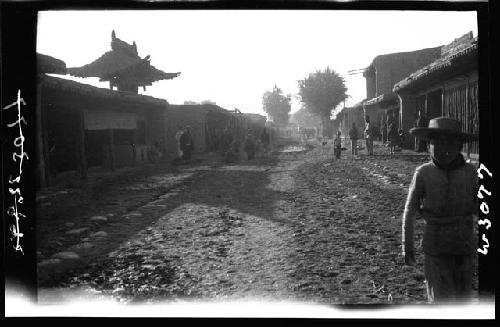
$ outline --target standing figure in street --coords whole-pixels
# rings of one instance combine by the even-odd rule
[[[194,152],[194,141],[191,133],[190,126],[185,126],[184,131],[180,137],[179,144],[180,142],[180,148],[182,152],[182,158],[185,162],[189,162],[191,159],[191,154],[193,150]]]
[[[383,119],[381,123],[381,127],[380,129],[382,145],[385,145],[388,140],[387,133],[388,130],[385,119],[384,121]]]
[[[356,127],[356,125],[353,121],[352,126],[349,131],[349,137],[351,141],[351,154],[354,155],[358,155],[357,143],[358,137],[358,131]]]
[[[226,126],[223,131],[222,136],[221,134],[220,148],[221,146],[220,150],[224,156],[229,150],[234,139],[229,127]]]
[[[336,159],[340,159],[342,149],[341,138],[341,131],[339,130],[336,135],[336,137],[334,140],[334,152]]]
[[[367,154],[371,156],[372,154],[373,156],[373,129],[371,125],[369,116],[366,116],[365,119],[366,124],[365,127],[364,133],[366,144],[367,150]]]
[[[268,132],[267,134],[266,128],[264,128],[260,138],[260,140],[263,146],[265,154],[266,152],[266,155],[269,149],[270,141],[270,136]]]
[[[238,153],[239,155],[239,151],[240,145],[238,139],[234,139],[231,144],[230,143],[229,149],[224,155],[224,162],[227,163],[233,163],[237,162],[239,158]]]
[[[390,140],[389,136],[390,128],[391,125],[394,121],[393,113],[389,111],[386,120],[386,130],[387,140],[386,140],[389,146],[390,146]]]
[[[415,124],[415,127],[427,127],[428,123],[427,119],[421,109],[418,113],[418,117]],[[425,140],[420,139],[416,137],[415,138],[415,151],[418,152],[425,152],[427,147],[426,144]]]
[[[180,162],[182,160],[183,156],[183,152],[182,152],[180,140],[183,133],[184,133],[184,129],[180,129],[176,134],[175,136],[177,148],[177,156],[179,157],[175,160]]]
[[[405,138],[404,131],[401,129],[399,129],[398,132],[398,139],[397,137],[398,142],[397,144],[396,151],[402,151],[403,146],[404,142],[404,136]]]
[[[148,161],[151,163],[156,163],[160,161],[163,155],[161,151],[161,147],[159,143],[159,141],[154,141],[152,146],[148,147],[147,156]]]
[[[396,147],[399,143],[399,137],[397,127],[395,123],[393,122],[392,121],[389,127],[389,131],[388,135],[389,139],[389,146],[391,156],[393,154]]]
[[[256,150],[256,145],[257,147],[256,141],[253,135],[249,131],[247,134],[247,135],[244,142],[244,151],[246,152],[248,161],[249,160],[251,160],[254,158]]]
[[[461,153],[462,143],[474,140],[477,136],[461,132],[461,126],[457,120],[446,117],[438,117],[430,121],[428,127],[419,127],[409,130],[411,134],[422,139],[429,141],[429,150],[431,161],[416,168],[409,190],[403,215],[402,230],[402,241],[405,264],[410,265],[415,264],[414,233],[415,214],[418,210],[424,218],[425,226],[423,238],[424,265],[428,302],[443,302],[470,299],[472,289],[473,261],[477,246],[477,242],[473,226],[473,215],[477,214],[477,205],[478,178],[474,165],[466,163]]]

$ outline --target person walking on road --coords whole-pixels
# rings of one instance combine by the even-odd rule
[[[404,133],[403,129],[399,129],[398,131],[397,146],[395,150],[396,151],[402,151],[405,137],[405,133]]]
[[[421,109],[418,113],[418,117],[415,124],[415,127],[427,127],[428,123],[427,119]],[[416,137],[415,138],[415,151],[418,152],[425,152],[426,150],[426,144],[425,140],[422,140]]]
[[[246,152],[248,161],[249,160],[251,160],[254,158],[256,150],[256,146],[257,146],[254,136],[249,131],[245,139],[244,144],[244,151]]]
[[[223,155],[230,150],[231,145],[234,139],[232,134],[228,126],[226,126],[223,131],[222,136],[221,134],[220,149]]]
[[[266,152],[266,155],[269,149],[270,141],[270,136],[268,132],[267,134],[266,128],[264,128],[260,138],[260,140],[263,146],[265,154]]]
[[[389,139],[389,147],[391,156],[393,154],[396,147],[398,144],[398,139],[399,137],[397,127],[395,123],[393,122],[392,121],[389,127],[389,131],[388,135]]]
[[[342,149],[341,138],[341,133],[340,129],[337,133],[336,137],[334,141],[334,152],[336,159],[340,159]]]
[[[386,121],[382,119],[380,131],[381,135],[382,145],[385,145],[387,142],[388,136],[387,138],[387,133],[388,127],[387,129]]]
[[[373,156],[373,129],[371,125],[369,116],[366,116],[365,119],[366,124],[365,127],[364,133],[367,150],[367,154],[371,156],[372,154]]]
[[[191,159],[191,154],[193,150],[194,152],[194,141],[191,133],[190,126],[185,126],[184,131],[181,135],[179,140],[180,148],[182,152],[182,158],[185,162],[189,162]]]
[[[478,184],[476,168],[473,164],[466,163],[461,153],[462,143],[476,140],[477,136],[461,132],[461,125],[459,121],[444,116],[430,120],[428,127],[417,127],[410,130],[411,134],[421,139],[429,141],[430,161],[416,168],[409,190],[403,214],[402,231],[402,242],[405,265],[415,265],[414,234],[415,216],[418,210],[422,215],[425,222],[423,239],[424,269],[428,301],[432,303],[467,300],[471,297],[474,256],[477,250],[477,241],[473,225],[473,215],[477,215],[477,200]]]
[[[182,159],[183,161],[183,152],[182,152],[180,140],[181,138],[184,133],[184,128],[178,130],[175,136],[177,148],[177,158],[174,160],[177,162],[181,162]]]
[[[358,137],[358,131],[356,127],[356,125],[353,121],[352,126],[349,131],[349,137],[351,141],[351,154],[354,155],[358,155],[357,143]]]
[[[386,120],[386,124],[387,145],[390,146],[390,137],[389,135],[391,124],[393,124],[394,120],[393,113],[389,111]]]

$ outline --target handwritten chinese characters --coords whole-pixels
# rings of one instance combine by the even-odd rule
[[[6,125],[10,128],[18,128],[19,136],[15,138],[13,143],[15,147],[19,149],[19,152],[13,152],[12,157],[14,162],[18,163],[19,168],[17,177],[13,179],[11,174],[9,177],[9,192],[14,198],[14,202],[12,206],[8,207],[7,214],[15,220],[15,223],[10,226],[11,237],[11,241],[15,239],[14,249],[24,254],[23,250],[20,243],[20,240],[23,236],[20,230],[20,218],[24,219],[27,217],[19,211],[19,205],[23,205],[23,197],[21,193],[20,183],[22,174],[23,162],[24,159],[29,159],[28,155],[24,150],[24,144],[25,138],[22,132],[22,124],[27,125],[26,121],[21,114],[21,105],[27,105],[23,98],[21,98],[21,91],[18,89],[17,100],[11,104],[4,107],[3,110],[7,110],[11,108],[17,108],[17,121]]]
[[[481,212],[485,215],[489,215],[489,207],[485,199],[485,193],[487,196],[491,196],[491,192],[490,192],[481,184],[478,191],[477,196],[480,200],[483,200],[480,205]],[[482,241],[485,243],[482,248],[478,248],[478,252],[484,255],[488,254],[489,243],[488,239],[484,233],[482,235]],[[482,181],[484,177],[481,171],[483,171],[492,178],[492,174],[482,163],[477,171],[479,177]],[[491,221],[488,219],[480,219],[478,222],[479,225],[485,225],[487,231],[491,226]]]

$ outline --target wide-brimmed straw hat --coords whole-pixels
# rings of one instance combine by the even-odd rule
[[[418,127],[410,129],[410,134],[425,140],[429,140],[429,136],[434,135],[449,135],[454,136],[464,142],[469,142],[477,140],[478,136],[474,134],[466,133],[461,131],[461,126],[460,122],[455,119],[448,117],[437,117],[429,121],[428,127]]]

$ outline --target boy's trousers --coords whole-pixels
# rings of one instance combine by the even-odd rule
[[[474,254],[464,255],[431,255],[426,253],[424,261],[424,272],[426,280],[427,295],[429,302],[442,302],[465,301],[470,298],[472,289],[473,264]]]

